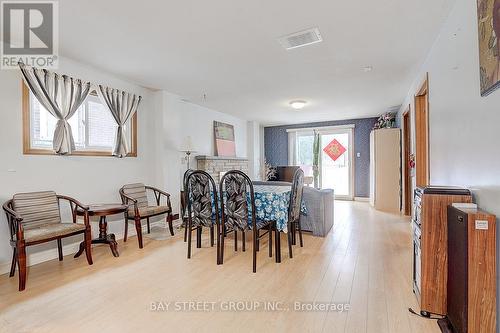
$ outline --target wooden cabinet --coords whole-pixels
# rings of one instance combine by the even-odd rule
[[[447,325],[450,331],[460,333],[464,332],[479,333],[496,332],[496,216],[478,210],[460,209],[449,206],[448,211],[448,269],[447,292],[447,319],[439,322],[440,326]]]
[[[380,129],[371,131],[370,144],[370,203],[378,210],[394,213],[399,213],[401,206],[401,186],[400,137],[400,129]]]
[[[471,192],[465,189],[446,187],[420,187],[415,190],[415,209],[413,221],[413,235],[414,250],[413,273],[413,288],[419,302],[422,314],[427,315],[431,313],[445,315],[447,306],[447,206],[453,203],[468,203],[472,202]]]

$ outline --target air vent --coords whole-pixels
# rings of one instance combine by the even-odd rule
[[[283,47],[288,50],[310,45],[317,43],[322,42],[322,38],[320,32],[318,28],[309,29],[293,33],[289,35],[281,37],[278,40]]]

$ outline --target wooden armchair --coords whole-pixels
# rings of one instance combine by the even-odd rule
[[[172,209],[170,199],[170,194],[153,187],[144,185],[143,183],[125,184],[119,191],[123,203],[129,205],[129,209],[125,214],[125,225],[124,242],[126,242],[128,233],[128,220],[134,220],[138,238],[139,248],[143,248],[142,229],[141,222],[142,218],[147,220],[147,232],[150,233],[150,218],[158,215],[167,214],[166,219],[171,235],[174,236]],[[147,190],[153,191],[157,205],[149,205],[147,194]],[[163,195],[166,199],[166,205],[161,205],[161,198]]]
[[[14,276],[16,265],[17,262],[19,273],[19,291],[24,290],[26,285],[26,247],[50,241],[57,240],[59,260],[63,261],[62,244],[61,239],[67,237],[79,234],[84,234],[85,250],[88,264],[92,266],[91,247],[91,231],[88,212],[88,207],[82,204],[78,201],[70,197],[59,195],[51,191],[24,193],[14,195],[12,199],[3,204],[3,208],[6,213],[10,234],[10,244],[13,248],[13,255],[10,273],[10,277]],[[60,200],[65,200],[69,202],[72,214],[73,223],[62,223],[60,212]],[[77,207],[84,211],[84,224],[78,224],[75,211]]]

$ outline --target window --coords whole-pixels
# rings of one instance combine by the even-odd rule
[[[117,125],[110,111],[102,103],[95,92],[92,92],[68,122],[71,126],[76,149],[72,154],[79,155],[111,156],[116,135]],[[23,85],[24,139],[24,154],[55,154],[52,150],[52,144],[54,132],[58,120],[50,114],[40,103],[34,95],[29,90],[25,84]],[[129,146],[131,150],[128,156],[137,156],[136,146],[136,137],[137,119],[135,114],[125,126]]]

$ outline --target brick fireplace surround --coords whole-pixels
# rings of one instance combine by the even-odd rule
[[[213,156],[209,156],[202,155],[196,156],[197,164],[197,168],[206,172],[213,178],[216,183],[218,183],[220,179],[219,178],[220,172],[226,172],[232,170],[239,170],[247,174],[249,173],[248,164],[248,159],[244,158],[233,157]]]

